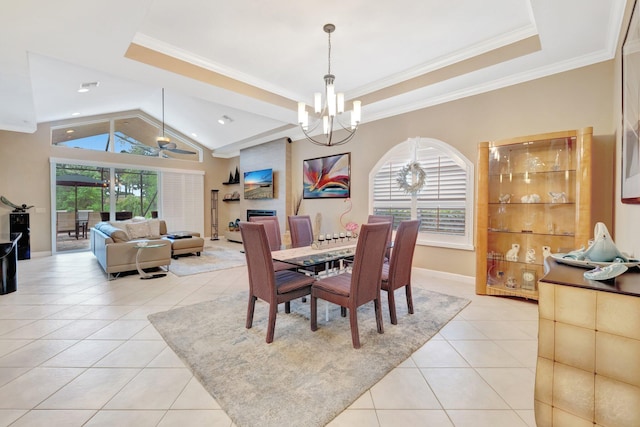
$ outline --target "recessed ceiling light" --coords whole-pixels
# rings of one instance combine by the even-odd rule
[[[224,125],[233,122],[233,119],[225,115],[223,115],[219,120],[218,118],[218,123],[222,125]]]
[[[76,116],[80,115],[80,112],[75,112],[70,115],[72,116]]]
[[[80,88],[78,90],[79,93],[84,93],[89,92],[90,89],[99,86],[99,82],[95,81],[96,82],[86,82],[82,83]]]
[[[192,137],[196,138],[197,136],[197,134],[195,133],[191,133]]]
[[[68,134],[69,134],[76,132],[72,129],[69,129],[65,132]]]

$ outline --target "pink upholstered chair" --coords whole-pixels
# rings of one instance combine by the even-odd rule
[[[276,251],[282,249],[281,236],[278,219],[277,216],[256,216],[248,218],[250,222],[258,222],[264,224],[271,251]],[[278,271],[295,269],[295,266],[281,261],[274,261],[274,270]]]
[[[310,246],[313,242],[313,231],[310,216],[306,215],[296,215],[294,216],[288,216],[288,220],[292,244],[292,248]]]
[[[270,343],[273,341],[278,304],[285,302],[285,312],[290,313],[290,300],[308,295],[315,280],[313,278],[300,273],[288,270],[275,272],[264,223],[258,222],[240,222],[240,230],[243,242],[247,263],[249,279],[249,299],[247,311],[246,328],[251,329],[255,308],[255,303],[258,298],[269,304],[268,324],[266,342]]]
[[[317,302],[318,298],[337,304],[348,310],[349,314],[353,348],[360,348],[360,344],[357,317],[357,307],[373,300],[375,310],[377,329],[378,333],[384,333],[383,327],[380,298],[382,266],[387,245],[386,241],[388,233],[389,223],[380,223],[378,224],[363,224],[358,239],[352,273],[347,273],[318,280],[313,284],[311,292],[311,331],[317,331]]]
[[[389,263],[383,265],[381,287],[382,290],[387,291],[391,324],[397,324],[397,319],[394,292],[397,289],[405,287],[408,310],[409,315],[414,313],[411,289],[411,280],[412,262],[417,238],[420,226],[420,220],[413,220],[409,221],[401,221],[396,232],[393,249]]]

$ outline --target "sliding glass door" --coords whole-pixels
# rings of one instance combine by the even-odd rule
[[[80,165],[64,163],[55,163],[55,198],[55,251],[84,250],[89,249],[89,230],[96,223],[102,220],[127,219],[137,216],[148,217],[157,216],[158,196],[158,173],[154,171],[134,169]]]

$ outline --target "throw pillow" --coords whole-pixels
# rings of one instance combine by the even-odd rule
[[[131,239],[145,238],[151,234],[149,229],[149,225],[146,221],[144,222],[135,222],[126,224],[127,233]]]
[[[111,221],[108,223],[115,227],[125,231],[126,233],[126,224],[132,222],[128,220],[126,221]]]
[[[150,219],[147,221],[149,226],[150,235],[154,236],[158,236],[161,234],[160,231],[160,220],[158,219]]]
[[[110,236],[115,243],[127,242],[129,241],[129,237],[126,231],[119,229],[114,227],[114,231],[110,234]]]
[[[113,226],[107,222],[101,222],[96,224],[94,228],[109,236],[115,243],[125,242],[129,241],[129,237],[126,231],[119,228]]]

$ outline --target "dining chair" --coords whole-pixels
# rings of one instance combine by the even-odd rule
[[[374,223],[387,222],[391,223],[391,227],[389,230],[387,241],[387,249],[385,252],[385,263],[389,261],[391,253],[391,246],[393,229],[394,217],[393,215],[375,215],[373,214],[368,216],[367,223],[371,224]]]
[[[295,215],[291,216],[288,216],[288,220],[290,231],[292,246],[294,248],[299,247],[310,246],[313,242],[313,234],[312,223],[309,215]]]
[[[91,229],[93,227],[99,222],[101,222],[101,213],[99,212],[89,212],[88,219],[87,229]]]
[[[90,211],[88,210],[78,210],[76,213],[76,233],[82,233],[82,237],[85,238],[87,237],[88,224]]]
[[[388,230],[391,226],[390,222],[377,224],[363,224],[358,239],[354,261],[351,273],[346,273],[317,280],[313,285],[311,291],[311,331],[317,331],[317,299],[320,298],[324,300],[341,306],[343,310],[347,308],[349,315],[353,348],[360,349],[360,343],[357,319],[357,307],[373,300],[378,333],[384,333],[383,327],[380,298],[381,290],[381,277]]]
[[[397,325],[397,319],[394,290],[404,287],[406,295],[408,310],[409,315],[414,313],[411,288],[411,280],[412,262],[417,238],[420,226],[420,220],[407,220],[399,223],[394,242],[393,249],[389,263],[385,263],[382,268],[381,289],[387,292],[390,317],[391,323]]]
[[[277,216],[253,216],[249,218],[249,222],[261,222],[265,224],[265,229],[269,241],[270,251],[276,251],[282,249],[281,236],[278,218]]]
[[[68,233],[69,236],[71,236],[71,232],[76,232],[76,216],[75,212],[57,212],[56,223],[56,234],[64,233]]]
[[[282,250],[281,236],[279,222],[277,216],[254,216],[249,218],[249,222],[259,223],[263,223],[266,231],[270,249],[272,251]],[[297,268],[291,264],[279,261],[273,261],[275,271],[290,270]]]
[[[289,270],[275,272],[264,222],[240,222],[240,228],[247,264],[249,280],[249,297],[246,322],[246,328],[251,329],[255,308],[255,303],[258,298],[269,304],[268,324],[266,342],[271,343],[274,338],[274,331],[278,304],[285,302],[285,312],[290,314],[290,301],[310,294],[312,285],[315,279],[304,274]]]

